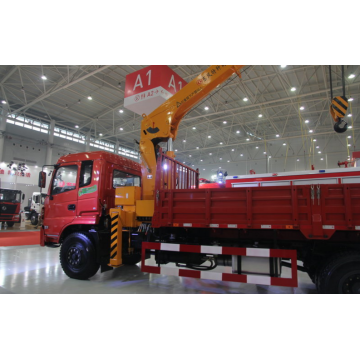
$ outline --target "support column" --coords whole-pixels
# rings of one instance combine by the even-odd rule
[[[85,150],[86,152],[90,152],[90,133],[89,131],[86,135],[85,144]]]
[[[4,161],[4,154],[3,156],[4,150],[5,135],[6,127],[6,121],[8,113],[8,107],[5,103],[2,108],[2,114],[0,120],[0,162]]]
[[[45,165],[51,165],[52,163],[52,153],[54,142],[54,136],[55,120],[51,120],[50,124],[48,142],[47,149],[46,160]]]

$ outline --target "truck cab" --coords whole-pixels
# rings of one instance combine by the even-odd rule
[[[44,246],[48,243],[61,243],[66,235],[73,230],[88,229],[98,226],[103,223],[109,212],[110,208],[114,207],[115,197],[115,188],[123,186],[128,186],[133,184],[140,186],[141,169],[139,164],[131,160],[105,152],[99,151],[86,153],[72,154],[61,157],[53,169],[48,191],[44,202],[43,219],[43,225],[41,231],[41,245]]]
[[[26,216],[27,220],[30,220],[31,224],[35,226],[36,225],[38,224],[39,217],[41,213],[41,209],[44,204],[45,198],[46,198],[46,194],[38,192],[33,192],[31,198],[30,197],[28,206],[24,207],[25,213],[26,211]]]
[[[20,206],[21,202],[24,198],[25,195],[19,190],[7,189],[0,189],[0,222],[6,222],[8,227],[13,227],[14,223],[20,223]]]

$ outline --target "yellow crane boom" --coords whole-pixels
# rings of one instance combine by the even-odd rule
[[[180,122],[187,113],[213,90],[235,73],[240,76],[240,69],[245,65],[212,65],[189,83],[183,88],[160,106],[149,115],[143,115],[143,119],[141,125],[140,151],[142,162],[142,178],[143,200],[153,200],[154,196],[156,165],[156,148],[159,143],[171,141],[175,140]],[[171,148],[167,155],[174,158],[174,153]]]

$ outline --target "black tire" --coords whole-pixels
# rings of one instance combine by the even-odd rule
[[[14,226],[14,222],[10,221],[7,221],[7,226],[11,228],[12,227]]]
[[[317,278],[316,285],[319,293],[328,294],[346,294],[353,293],[360,294],[360,253],[347,251],[336,255],[328,260],[319,272]]]
[[[78,233],[73,233],[67,236],[62,245],[60,251],[60,261],[62,268],[66,275],[73,279],[84,280],[88,279],[96,274],[99,269],[100,265],[96,260],[96,251],[94,245],[86,234],[76,232]]]
[[[38,224],[38,214],[34,212],[33,212],[30,217],[31,224],[35,226],[36,225]]]

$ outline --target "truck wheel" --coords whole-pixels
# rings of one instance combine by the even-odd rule
[[[360,294],[360,253],[348,251],[341,253],[330,259],[318,273],[317,284],[317,288],[320,293],[329,294]]]
[[[35,226],[36,225],[38,224],[38,214],[36,213],[32,213],[30,218],[31,224]]]
[[[7,221],[7,226],[11,228],[12,227],[14,226],[14,222],[10,221]]]
[[[100,265],[96,260],[96,252],[94,246],[86,234],[82,233],[72,233],[65,238],[60,250],[60,262],[63,270],[69,277],[74,279],[85,280],[95,275],[99,269]]]

